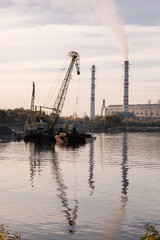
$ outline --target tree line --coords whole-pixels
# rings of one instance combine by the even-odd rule
[[[71,121],[75,121],[79,123],[80,124],[85,125],[85,124],[97,130],[104,130],[108,128],[123,127],[148,127],[146,126],[155,127],[160,127],[160,119],[145,121],[135,120],[137,119],[126,118],[121,114],[110,114],[112,115],[102,116],[96,116],[92,119],[90,119],[86,114],[84,117],[80,118],[78,117],[74,118],[71,116],[65,117],[63,116],[59,118],[66,122]],[[31,122],[34,117],[34,113],[30,110],[22,108],[14,108],[16,109],[11,109],[3,110],[5,109],[0,109],[0,124],[2,125],[6,124],[12,126],[23,127],[26,121]],[[43,111],[42,115],[45,116],[45,114]]]
[[[5,109],[0,109],[0,124],[3,125],[7,124],[8,125],[13,126],[17,125],[15,126],[23,126],[28,119],[32,119],[31,118],[33,114],[30,110],[25,110],[22,108],[18,108],[14,109],[10,109],[4,110]]]

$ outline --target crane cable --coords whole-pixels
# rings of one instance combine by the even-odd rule
[[[78,111],[78,107],[79,93],[79,87],[80,75],[78,75],[77,86],[77,92],[75,106],[75,114],[76,116]]]
[[[60,80],[61,79],[63,74],[64,74],[64,71],[68,63],[69,59],[68,55],[64,62],[59,72],[57,77],[52,86],[46,99],[44,103],[44,106],[49,106],[50,103],[56,90],[58,86],[58,84]]]

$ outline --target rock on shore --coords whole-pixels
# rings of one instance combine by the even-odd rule
[[[22,139],[22,136],[13,131],[9,126],[5,125],[0,125],[0,140],[3,141],[17,141]]]

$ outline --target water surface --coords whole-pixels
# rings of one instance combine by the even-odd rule
[[[160,199],[160,133],[120,133],[118,134],[96,134],[96,140],[83,146],[75,147],[64,147],[56,145],[54,147],[46,146],[36,146],[32,143],[16,142],[12,142],[8,143],[0,142],[0,188],[1,192],[0,203],[1,208],[0,223],[8,224],[12,231],[17,231],[22,234],[22,240],[68,240],[72,239],[77,240],[107,240],[111,239],[126,240],[132,240],[139,239],[143,232],[145,223],[150,223],[160,226],[160,209],[159,205]]]

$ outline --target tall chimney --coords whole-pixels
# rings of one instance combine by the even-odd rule
[[[129,84],[129,81],[128,83],[129,77],[129,61],[124,61],[124,95],[123,106],[123,110],[126,114],[128,111],[128,92],[129,86],[128,88]]]
[[[95,116],[95,65],[92,65],[92,70],[91,85],[91,103],[90,114],[90,118],[94,118]]]

